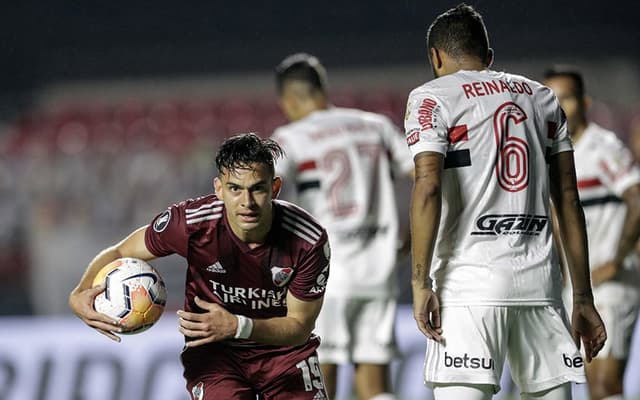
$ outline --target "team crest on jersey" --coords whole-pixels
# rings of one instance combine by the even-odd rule
[[[194,386],[193,387],[191,393],[192,391],[192,396],[193,400],[203,400],[204,396],[204,382],[200,382]]]
[[[276,286],[281,287],[285,285],[290,279],[293,272],[293,268],[289,267],[285,267],[271,266],[271,270],[273,282]]]
[[[171,213],[170,210],[166,210],[156,219],[153,225],[153,230],[159,233],[165,230],[169,223],[171,217]]]

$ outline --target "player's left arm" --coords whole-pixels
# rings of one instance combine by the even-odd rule
[[[592,272],[592,279],[594,286],[613,278],[622,268],[624,260],[633,250],[636,245],[640,246],[639,240],[640,238],[640,182],[631,186],[624,191],[622,195],[622,199],[627,207],[627,212],[622,230],[621,236],[618,244],[615,257],[610,261],[596,268]]]
[[[290,346],[302,344],[306,342],[315,326],[315,322],[321,309],[323,301],[323,297],[310,301],[299,300],[291,292],[287,292],[287,315],[284,317],[265,319],[254,319],[253,330],[249,339],[262,343],[274,345],[283,345]]]

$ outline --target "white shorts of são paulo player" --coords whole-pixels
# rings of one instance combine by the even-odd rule
[[[397,302],[393,299],[343,298],[325,297],[322,309],[316,323],[315,333],[321,338],[321,344],[317,350],[320,363],[335,364],[357,363],[380,364],[389,363],[397,354],[394,332],[394,325],[397,307]]]
[[[633,334],[640,311],[640,287],[616,281],[608,281],[593,288],[594,303],[604,323],[607,333],[607,340],[596,358],[601,359],[610,357],[619,360],[627,360],[629,356]],[[572,304],[571,302],[572,296],[570,288],[563,291],[563,298],[568,315],[571,315]]]
[[[467,384],[484,384],[493,385],[496,394],[500,389],[500,380],[505,360],[508,360],[513,380],[522,392],[531,393],[549,389],[567,382],[586,383],[583,359],[573,341],[562,308],[549,306],[460,306],[458,307],[442,307],[441,320],[445,344],[440,344],[428,338],[425,365],[425,384],[432,388],[439,383],[446,384],[462,383]]]

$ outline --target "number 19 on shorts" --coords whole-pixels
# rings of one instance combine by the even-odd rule
[[[295,365],[296,367],[301,370],[305,388],[306,391],[319,390],[324,388],[321,372],[318,359],[316,356],[312,356],[305,360],[301,361]]]

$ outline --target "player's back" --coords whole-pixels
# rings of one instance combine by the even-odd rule
[[[437,151],[445,154],[443,182],[443,210],[434,263],[432,270],[437,282],[447,282],[438,289],[445,302],[484,302],[492,304],[546,304],[559,295],[556,279],[558,273],[552,248],[549,206],[548,157],[556,152],[570,149],[563,115],[552,92],[547,88],[524,77],[495,71],[461,71],[432,81],[414,90],[409,97],[407,124],[407,139],[414,155],[423,151]]]
[[[277,165],[277,173],[283,176],[288,197],[315,216],[327,228],[333,252],[333,265],[339,265],[332,271],[332,280],[336,285],[329,285],[329,291],[340,291],[348,289],[339,285],[347,281],[365,283],[372,291],[382,290],[379,285],[386,287],[390,272],[395,260],[394,248],[397,238],[398,225],[392,175],[406,173],[412,169],[411,157],[402,136],[388,119],[380,115],[359,110],[334,107],[326,110],[315,111],[305,118],[276,130],[273,137],[283,146],[286,155],[284,160]],[[350,267],[343,272],[352,275],[350,279],[340,279],[340,262],[349,262]],[[359,290],[350,285],[349,290]]]

